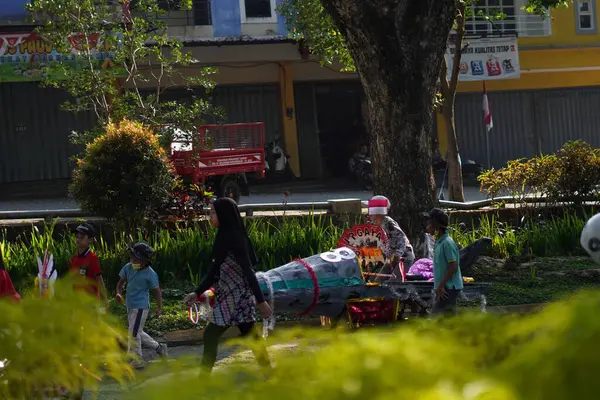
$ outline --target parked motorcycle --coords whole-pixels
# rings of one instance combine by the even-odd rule
[[[367,190],[372,190],[373,184],[373,177],[372,166],[370,157],[363,158],[358,158],[354,160],[354,163],[351,163],[350,171],[354,179],[362,186]]]
[[[271,177],[280,176],[288,177],[291,172],[289,162],[290,155],[285,150],[279,143],[281,138],[278,137],[265,146],[265,171],[267,175]]]

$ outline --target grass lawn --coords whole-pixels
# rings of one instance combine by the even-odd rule
[[[482,258],[475,267],[473,276],[476,282],[491,282],[492,286],[486,295],[489,306],[499,306],[541,303],[558,300],[566,297],[582,288],[600,288],[600,268],[588,257],[554,257],[552,258],[536,258],[531,261],[517,265],[511,265],[505,266],[501,260]]]

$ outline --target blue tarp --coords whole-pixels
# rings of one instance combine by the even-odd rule
[[[29,4],[29,0],[0,0],[0,20],[24,20],[27,15],[25,8],[25,4]]]

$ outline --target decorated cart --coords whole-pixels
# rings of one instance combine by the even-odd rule
[[[375,225],[368,224],[354,226],[341,237],[337,248],[331,251],[296,260],[272,270],[257,273],[258,281],[266,299],[270,304],[275,313],[288,313],[302,316],[319,315],[324,325],[335,324],[342,320],[347,320],[350,326],[355,327],[372,324],[395,322],[407,306],[420,308],[421,313],[426,313],[431,306],[433,298],[433,283],[425,277],[411,274],[400,265],[398,276],[391,274],[382,274],[381,271],[386,261],[384,257],[387,240],[385,232]],[[214,299],[213,291],[208,289],[189,310],[190,319],[195,322],[210,312]],[[487,285],[473,282],[467,277],[462,295],[469,300],[481,300],[482,308],[486,307],[484,293]],[[465,260],[475,261],[474,248],[470,246],[461,250],[461,264],[464,255],[468,256]],[[265,333],[273,328],[274,320],[265,321]],[[486,246],[478,246],[475,250],[479,251]]]
[[[413,313],[424,315],[428,314],[432,307],[434,298],[433,275],[433,263],[431,259],[425,258],[417,260],[410,270],[405,270],[402,259],[398,268],[390,268],[401,272],[397,276],[393,274],[382,274],[383,267],[386,261],[384,256],[388,241],[385,232],[374,224],[358,225],[344,232],[337,246],[350,248],[355,251],[365,281],[374,297],[351,298],[347,300],[346,311],[349,324],[354,327],[368,324],[392,322],[403,318],[408,308]],[[470,302],[480,301],[481,311],[485,311],[486,304],[485,291],[489,285],[485,283],[475,283],[472,277],[464,277],[463,288],[461,295],[463,299]],[[486,249],[492,242],[488,239],[482,239],[460,250],[460,265],[464,267],[471,265]],[[431,245],[428,253],[433,253],[433,244],[427,241],[434,241],[430,236],[426,236],[425,248]],[[322,325],[329,325],[338,321],[325,317],[321,317]],[[432,254],[425,255],[432,258]]]

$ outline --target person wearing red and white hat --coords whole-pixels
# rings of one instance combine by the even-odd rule
[[[381,227],[386,233],[388,237],[388,248],[385,255],[389,262],[380,273],[385,274],[391,274],[396,276],[396,280],[404,281],[405,273],[414,262],[415,258],[412,246],[408,238],[395,220],[387,215],[391,207],[391,203],[386,197],[378,195],[368,201],[368,211],[371,222]],[[401,269],[400,261],[403,259],[403,268]],[[380,281],[385,280],[385,278],[379,278],[375,281]]]

